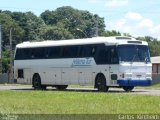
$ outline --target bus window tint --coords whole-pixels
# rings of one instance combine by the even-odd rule
[[[108,49],[109,47],[110,57],[109,55],[110,60],[110,64],[118,64],[119,62],[117,51],[117,47],[115,46],[109,46]]]
[[[21,60],[22,58],[23,53],[21,49],[20,48],[16,50],[15,60]]]
[[[96,64],[109,64],[108,60],[109,52],[106,46],[104,45],[98,45],[98,50],[97,50],[95,58]]]
[[[30,59],[30,56],[31,50],[27,48],[18,48],[16,51],[16,53],[15,60],[19,60]]]
[[[78,48],[80,47],[76,46],[71,46],[69,50],[70,56],[68,57],[73,58],[79,57],[78,56]]]
[[[69,48],[66,46],[62,48],[62,58],[66,58],[69,57],[70,51],[69,53]]]
[[[56,58],[58,59],[65,58],[69,58],[86,57],[92,57],[94,58],[96,63],[99,64],[116,64],[118,63],[118,59],[116,46],[108,46],[108,47],[103,44],[93,44],[89,45],[80,45],[70,46],[52,47],[48,47],[30,48],[22,48],[17,49],[17,53],[16,54],[15,59],[19,60],[28,59],[52,59]]]
[[[48,58],[59,58],[60,56],[61,48],[59,47],[49,47],[47,48],[48,50]]]
[[[61,58],[76,58],[78,55],[78,46],[63,46],[62,49],[62,53]]]
[[[45,53],[44,48],[32,48],[31,51],[31,58],[34,59],[41,59],[45,58],[45,56],[44,51]]]
[[[86,45],[84,46],[83,44],[81,47],[80,45],[80,49],[79,56],[82,57],[94,57],[94,56],[96,52],[96,45]]]

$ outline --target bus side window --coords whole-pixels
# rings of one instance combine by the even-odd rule
[[[36,50],[36,56],[35,54],[36,59],[44,59],[45,57],[44,53],[45,55],[44,51],[45,53],[44,48],[39,48],[37,49]]]
[[[49,59],[54,58],[59,58],[60,57],[61,49],[60,47],[49,47],[48,50],[48,58],[51,58]]]
[[[106,46],[102,44],[99,44],[94,58],[95,58],[96,64],[109,64],[108,59],[109,54],[108,50]]]
[[[87,45],[85,46],[83,46],[82,49],[82,57],[89,57],[89,51],[90,53],[89,48],[89,46]]]
[[[68,57],[73,58],[77,58],[78,56],[78,46],[71,46],[69,49],[70,56]]]
[[[91,51],[91,55],[94,57],[97,51],[97,46],[92,46]]]
[[[110,64],[118,64],[119,62],[118,57],[117,50],[116,46],[109,46],[110,58],[109,56],[110,60]]]
[[[18,48],[16,51],[15,61],[16,60],[22,60],[23,58],[22,54],[23,56],[23,49]]]
[[[31,52],[31,59],[34,59],[35,58],[34,53],[35,55],[34,50],[32,47]]]
[[[81,46],[81,53],[82,57],[94,57],[96,50],[96,46],[92,45],[84,45],[86,46]]]
[[[44,50],[44,58],[48,59],[49,57],[49,49],[48,48],[50,47],[45,47]]]
[[[21,60],[30,59],[30,49],[28,48],[18,48],[16,52],[15,60]]]
[[[67,46],[63,46],[65,47],[62,47],[62,58],[68,58],[69,54],[69,48]]]
[[[81,45],[80,44],[78,52],[78,56],[79,58],[83,57],[83,46]]]
[[[24,48],[23,51],[23,56],[22,54],[23,58],[24,59],[30,59],[31,49],[29,48]]]

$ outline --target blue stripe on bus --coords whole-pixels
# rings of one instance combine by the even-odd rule
[[[117,84],[119,84],[119,86],[150,86],[152,84],[152,80],[117,80]]]

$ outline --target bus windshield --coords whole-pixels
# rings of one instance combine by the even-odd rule
[[[119,60],[122,62],[150,62],[150,56],[148,46],[142,45],[119,45],[118,48]]]

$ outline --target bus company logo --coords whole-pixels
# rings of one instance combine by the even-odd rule
[[[73,66],[91,66],[92,59],[90,58],[75,58],[77,59],[73,59],[72,67]]]

